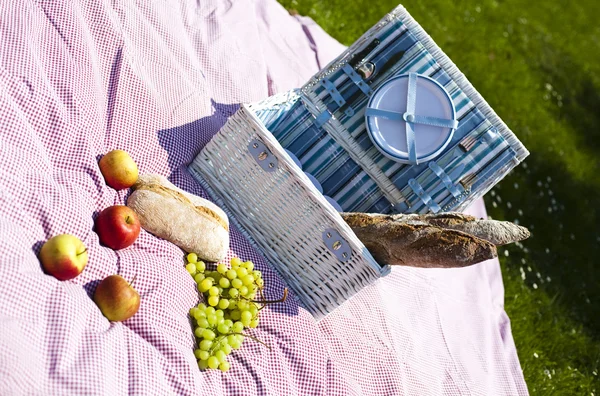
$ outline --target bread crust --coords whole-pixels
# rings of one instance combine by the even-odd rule
[[[133,188],[134,190],[127,200],[127,205],[134,210],[139,217],[143,228],[156,236],[170,241],[187,252],[194,252],[203,260],[214,262],[224,259],[229,248],[229,222],[226,214],[215,204],[207,200],[184,191],[172,184],[164,176],[148,174],[140,176]]]

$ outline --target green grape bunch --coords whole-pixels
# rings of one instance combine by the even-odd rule
[[[187,261],[186,269],[195,280],[198,290],[203,297],[206,303],[201,303],[190,309],[190,314],[195,323],[194,334],[197,340],[197,347],[194,352],[200,369],[219,369],[224,372],[230,369],[230,364],[226,357],[234,351],[240,348],[244,339],[249,338],[266,346],[263,342],[245,333],[244,330],[257,327],[259,323],[259,313],[266,305],[286,301],[288,289],[284,289],[283,297],[278,300],[269,301],[264,299],[263,291],[264,285],[261,272],[254,268],[254,264],[250,261],[243,262],[237,257],[232,258],[229,266],[220,262],[216,267],[216,271],[207,271],[207,266],[203,261],[199,261],[196,253],[191,253],[186,256]]]

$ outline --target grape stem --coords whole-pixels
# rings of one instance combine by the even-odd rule
[[[243,333],[233,332],[226,334],[229,335],[241,335],[245,337],[247,337],[263,345],[269,349],[270,350],[272,349],[269,345],[254,337]]]
[[[263,288],[259,288],[258,290],[259,290],[260,295],[263,300],[265,300],[264,294],[263,292]],[[260,311],[266,307],[268,305],[262,305],[259,309],[258,307],[258,311]]]
[[[264,300],[264,296],[262,300],[252,300],[242,296],[245,300],[255,303],[266,304],[272,304],[284,302],[286,301],[288,293],[288,289],[284,287],[283,296],[278,300]]]
[[[221,341],[227,335],[220,335],[222,336],[218,336],[218,341],[215,337],[215,340],[213,340],[213,343],[209,351],[210,354],[213,355],[217,345],[219,345]]]

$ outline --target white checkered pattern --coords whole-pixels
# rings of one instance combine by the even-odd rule
[[[180,249],[143,231],[133,247],[116,252],[100,245],[92,229],[94,215],[107,206],[125,203],[126,191],[117,192],[106,186],[96,163],[99,156],[115,148],[127,150],[137,162],[141,172],[168,175],[173,182],[189,192],[206,196],[184,168],[241,102],[255,102],[273,93],[299,86],[343,49],[309,19],[291,17],[274,1],[108,1],[3,1],[0,5],[0,380],[0,395],[120,395],[124,394],[303,395],[514,395],[527,393],[503,305],[503,289],[497,260],[454,271],[395,268],[391,275],[369,287],[317,325],[293,297],[279,307],[265,310],[259,327],[252,333],[273,347],[269,350],[250,340],[231,355],[231,372],[199,372],[193,354],[194,339],[187,312],[198,300],[193,281],[184,268]],[[83,273],[72,281],[60,282],[42,272],[37,256],[41,243],[58,233],[72,233],[88,246],[90,261]],[[130,278],[137,274],[136,286],[143,297],[138,315],[123,323],[108,323],[89,297],[99,279],[114,273]],[[285,285],[234,228],[230,254],[253,260],[264,275],[270,298],[279,297]]]

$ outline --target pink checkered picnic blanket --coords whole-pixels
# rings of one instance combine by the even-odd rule
[[[107,206],[125,203],[126,192],[107,188],[96,163],[99,156],[116,147],[130,152],[143,173],[161,173],[189,192],[206,196],[185,167],[242,102],[252,102],[300,85],[343,49],[308,18],[292,17],[274,1],[109,1],[20,1],[0,3],[0,369],[0,395],[79,395],[164,394],[261,395],[512,395],[527,393],[503,304],[501,273],[496,260],[459,270],[424,270],[395,267],[390,275],[365,289],[318,324],[292,297],[280,306],[263,310],[261,324],[252,334],[271,345],[271,351],[250,340],[230,356],[231,371],[199,371],[193,354],[194,338],[187,311],[199,301],[194,282],[184,268],[182,250],[143,231],[134,246],[117,252],[100,245],[92,229],[94,214]],[[76,234],[88,246],[90,261],[83,274],[64,283],[44,274],[36,257],[42,242],[59,233]],[[98,280],[117,272],[130,279],[137,274],[136,286],[143,297],[138,315],[123,323],[108,323],[89,296]],[[279,296],[285,284],[236,229],[232,229],[230,254],[253,260],[264,275],[269,297]],[[482,201],[471,210],[484,217]]]

